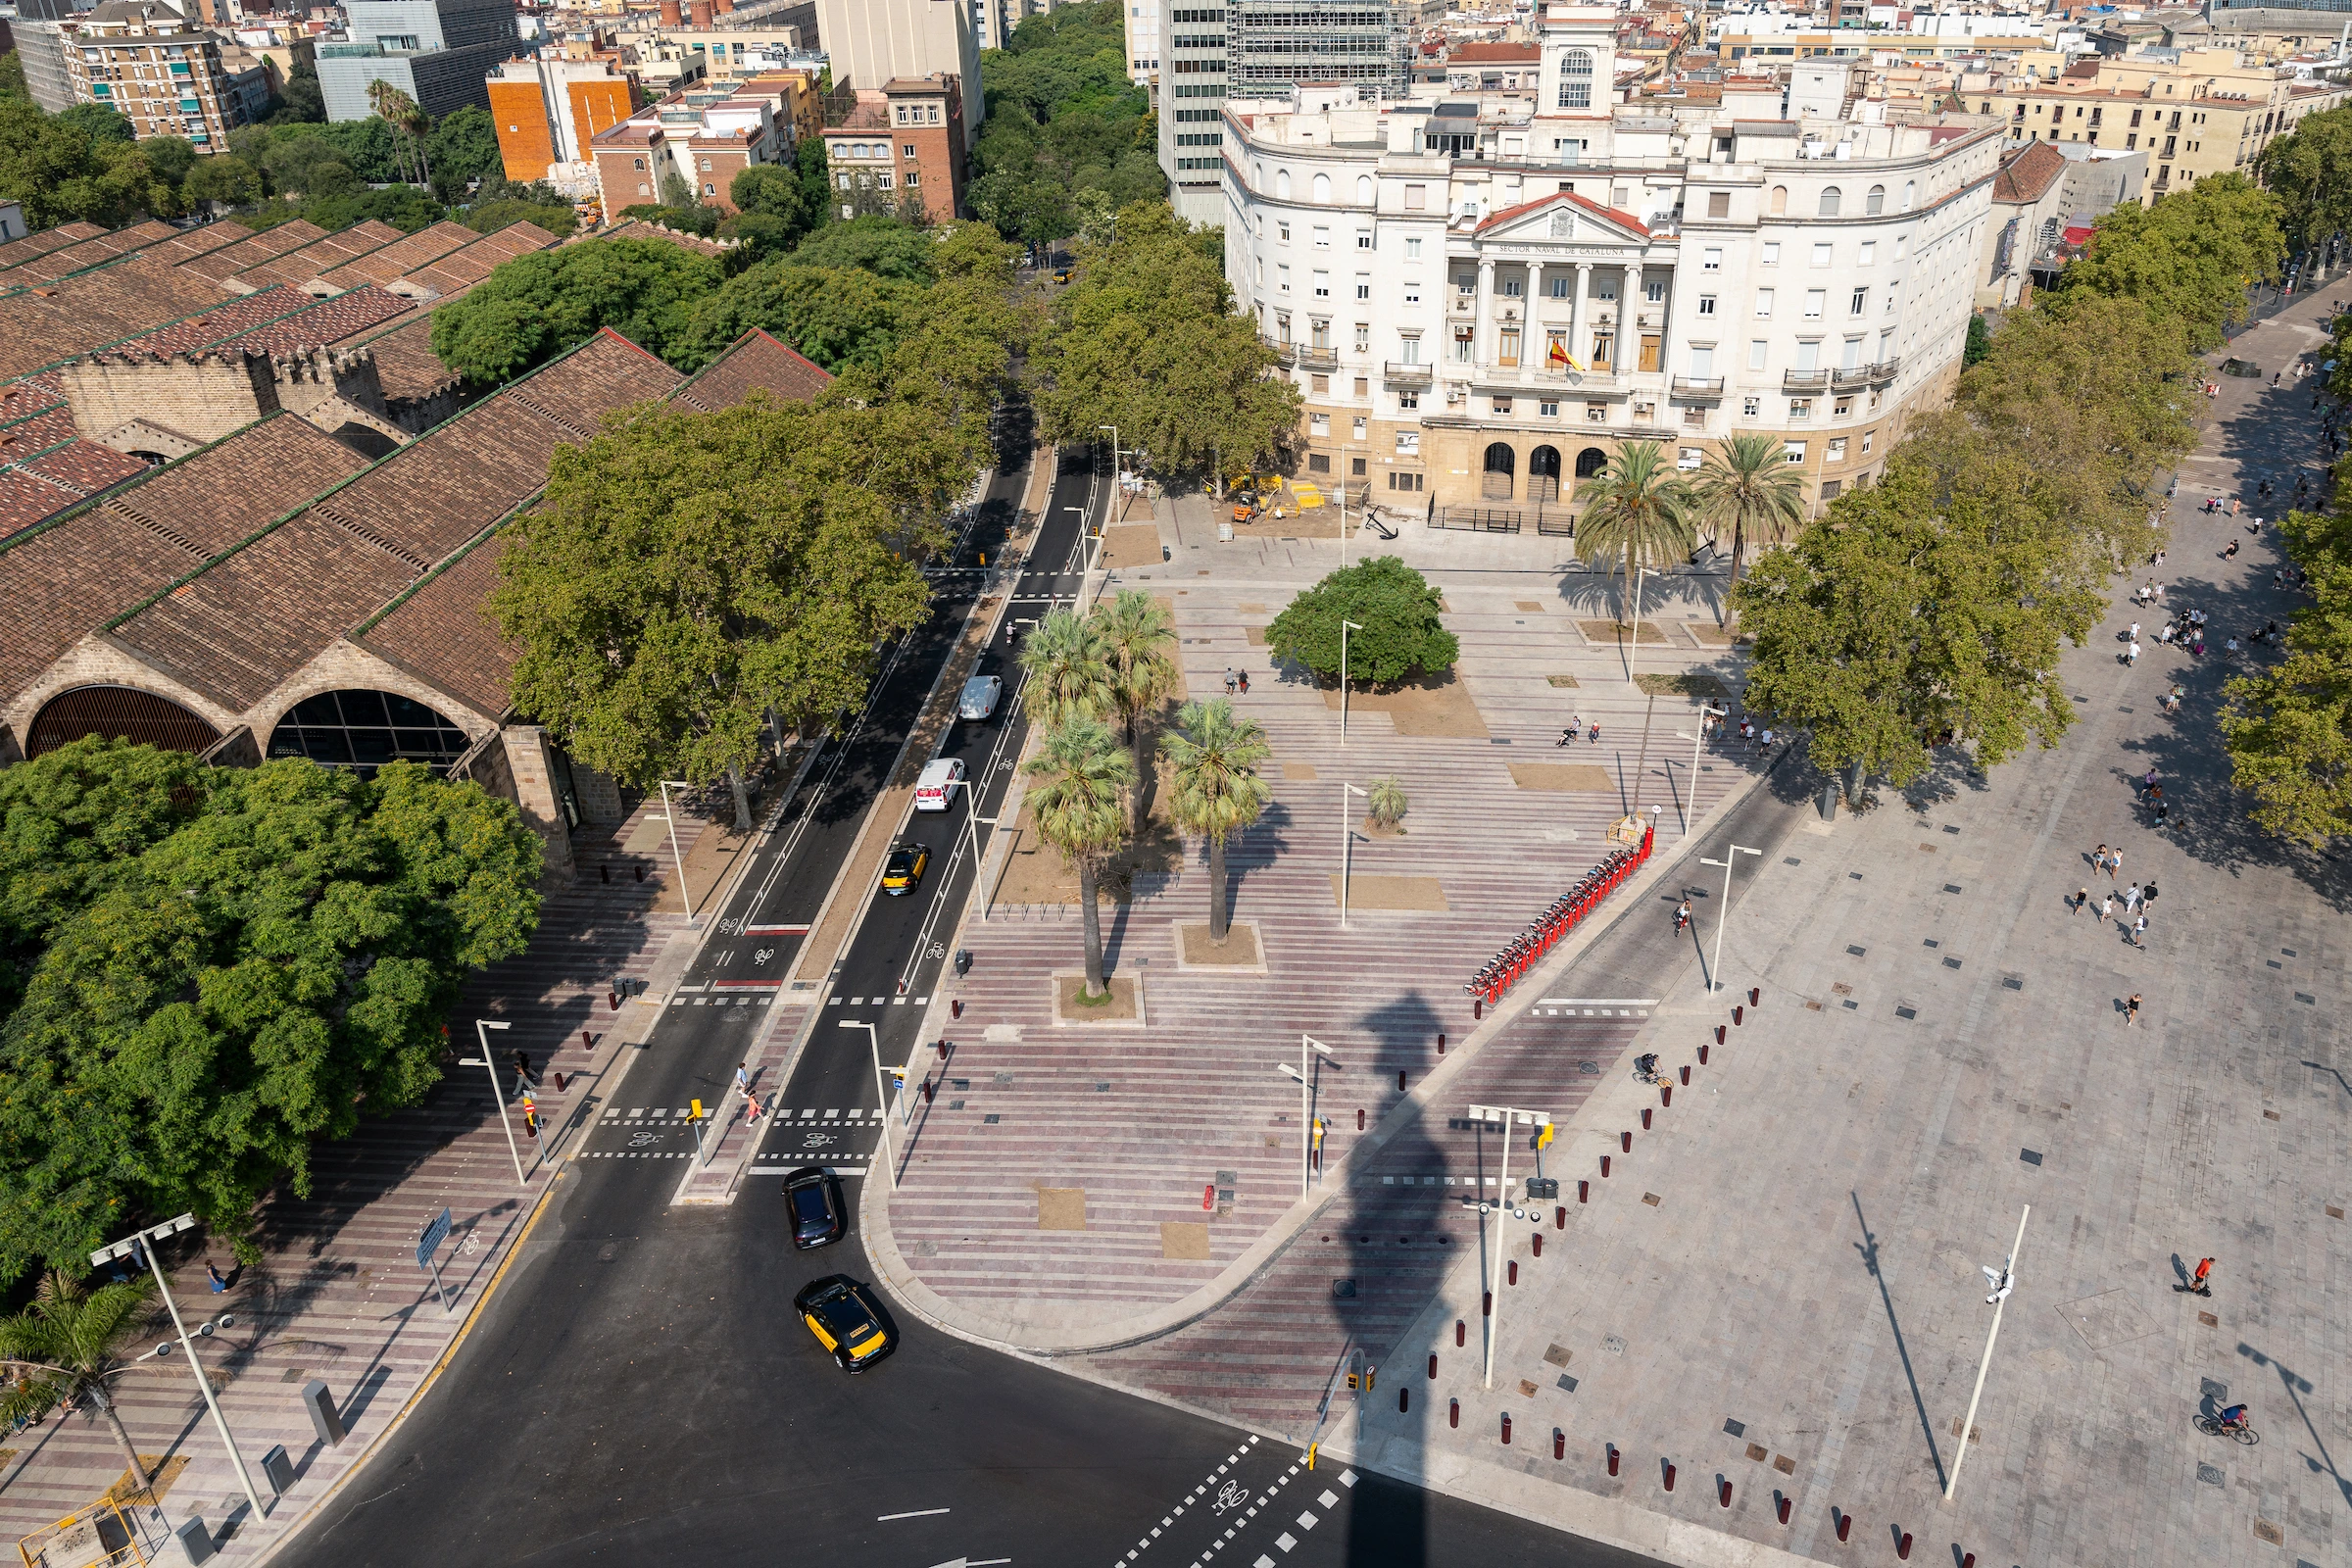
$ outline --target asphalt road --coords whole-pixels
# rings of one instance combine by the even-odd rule
[[[1301,1469],[1297,1451],[900,1320],[897,1353],[858,1378],[843,1374],[791,1314],[791,1296],[812,1277],[861,1268],[856,1234],[818,1253],[797,1253],[785,1234],[778,1177],[752,1176],[731,1206],[671,1208],[675,1162],[591,1159],[569,1166],[543,1219],[450,1367],[386,1444],[278,1556],[302,1568],[599,1561],[901,1565],[1106,1565],[1222,1563],[1418,1565],[1478,1560],[1617,1568],[1643,1560],[1376,1477]],[[785,1113],[768,1150],[832,1162],[855,1191],[871,1152],[876,1093],[865,1032],[835,1027],[846,1018],[874,1024],[886,1061],[906,1059],[971,868],[964,808],[914,817],[906,833],[933,847],[935,868],[914,896],[873,901],[837,970],[810,1043],[774,1105]],[[798,937],[757,929],[810,921],[967,609],[949,577],[934,620],[900,649],[859,726],[818,760],[743,879],[689,985],[779,972]],[[620,1097],[645,1105],[718,1100],[760,1006],[673,1008]],[[1076,591],[1080,517],[1099,514],[1107,485],[1082,455],[1060,472],[1012,614],[1025,617]],[[1006,675],[1008,700],[989,722],[956,724],[944,755],[964,757],[981,788],[982,817],[1002,799],[1024,720],[1001,637],[982,669]],[[970,550],[999,534],[1026,475],[1013,470],[996,481]]]

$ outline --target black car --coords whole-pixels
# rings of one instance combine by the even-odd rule
[[[808,1328],[845,1370],[858,1374],[894,1350],[896,1339],[866,1287],[846,1275],[833,1275],[809,1283],[795,1298],[794,1306]]]
[[[846,1207],[838,1178],[824,1166],[806,1166],[792,1172],[786,1177],[783,1188],[792,1228],[792,1240],[797,1249],[808,1250],[825,1246],[839,1240],[846,1232]]]

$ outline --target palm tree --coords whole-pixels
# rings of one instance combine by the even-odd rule
[[[1170,761],[1171,812],[1183,831],[1207,837],[1209,849],[1211,940],[1222,947],[1229,933],[1225,846],[1227,837],[1256,821],[1270,798],[1269,788],[1257,771],[1270,754],[1263,732],[1254,720],[1237,717],[1228,699],[1187,703],[1178,712],[1175,729],[1161,738],[1161,748]]]
[[[368,92],[371,110],[392,128],[403,180],[410,174],[409,148],[414,145],[418,184],[430,184],[424,155],[424,138],[430,129],[430,120],[411,96],[388,81],[379,78],[369,81]]]
[[[1395,775],[1385,775],[1373,779],[1370,785],[1367,806],[1369,816],[1375,825],[1385,830],[1401,831],[1400,825],[1408,809],[1408,797],[1400,778]]]
[[[1029,633],[1018,659],[1028,677],[1022,699],[1038,721],[1051,729],[1077,719],[1102,719],[1115,708],[1110,669],[1098,627],[1064,608],[1050,612]]]
[[[1179,643],[1172,617],[1163,602],[1142,590],[1130,589],[1119,592],[1107,605],[1099,606],[1091,616],[1108,668],[1111,701],[1122,719],[1125,737],[1136,765],[1136,793],[1131,814],[1140,825],[1144,818],[1142,793],[1146,776],[1145,741],[1148,717],[1163,701],[1182,692],[1182,671],[1169,651]]]
[[[1122,845],[1129,831],[1123,794],[1133,783],[1134,760],[1100,719],[1074,716],[1047,731],[1039,753],[1023,769],[1032,782],[1028,801],[1041,837],[1054,848],[1077,874],[1086,947],[1086,986],[1080,1001],[1095,1003],[1105,995],[1096,878],[1098,863]]]
[[[86,1401],[109,1425],[137,1486],[145,1489],[151,1480],[119,1415],[108,1380],[125,1368],[113,1348],[143,1309],[155,1286],[146,1275],[88,1291],[54,1269],[37,1286],[30,1307],[0,1322],[0,1373],[9,1380],[0,1396],[0,1422],[36,1420],[61,1406],[74,1407]]]
[[[1628,442],[1610,458],[1601,474],[1587,484],[1588,507],[1576,527],[1576,543],[1586,560],[1622,562],[1630,600],[1638,566],[1688,556],[1693,544],[1691,488],[1666,463],[1662,444],[1651,442]]]
[[[1699,514],[1720,529],[1728,527],[1732,534],[1732,581],[1736,585],[1748,538],[1778,545],[1804,522],[1804,480],[1787,465],[1777,437],[1750,433],[1731,436],[1720,453],[1710,456],[1700,476],[1690,489]]]

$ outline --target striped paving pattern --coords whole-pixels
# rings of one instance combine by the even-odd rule
[[[202,1252],[172,1259],[172,1291],[191,1326],[227,1309],[237,1321],[204,1343],[202,1356],[264,1501],[271,1496],[259,1463],[270,1446],[282,1444],[297,1467],[297,1486],[261,1530],[241,1526],[225,1554],[251,1557],[325,1493],[403,1407],[452,1343],[550,1181],[515,1114],[515,1137],[529,1181],[519,1188],[485,1073],[456,1065],[425,1104],[364,1125],[355,1138],[318,1150],[310,1198],[275,1192],[258,1213],[264,1261],[238,1274],[226,1295],[210,1294]],[[593,1060],[583,1028],[603,1045],[612,1017],[606,989],[616,976],[640,973],[683,920],[650,910],[662,877],[644,883],[583,881],[547,890],[540,928],[526,953],[474,976],[450,1019],[458,1055],[474,1054],[473,1018],[506,1018],[514,1028],[491,1037],[503,1088],[514,1087],[507,1053],[526,1050],[542,1082],[535,1099],[546,1132],[560,1143],[577,1103],[594,1089]],[[121,1413],[141,1453],[188,1458],[166,1502],[173,1523],[199,1512],[216,1529],[248,1505],[181,1358],[147,1360],[119,1380]],[[0,1489],[0,1531],[19,1536],[88,1503],[123,1473],[122,1456],[105,1426],[74,1414],[52,1419],[12,1439]],[[298,1392],[308,1378],[325,1380],[351,1433],[337,1449],[318,1447]],[[457,1313],[445,1316],[414,1250],[421,1231],[446,1205],[454,1227],[437,1257]],[[226,1245],[216,1242],[210,1255],[226,1273],[231,1261]],[[568,1077],[566,1093],[554,1091],[555,1072]]]
[[[1203,587],[1176,598],[1191,693],[1220,695],[1226,665],[1251,669],[1251,692],[1238,706],[1267,729],[1273,804],[1259,825],[1227,847],[1237,920],[1258,923],[1269,972],[1263,976],[1178,969],[1176,925],[1206,920],[1207,879],[1198,850],[1181,873],[1138,876],[1134,904],[1103,909],[1105,954],[1115,973],[1144,981],[1149,1028],[1054,1027],[1046,973],[1079,967],[1083,940],[1075,906],[1002,906],[961,932],[976,960],[957,992],[966,1004],[937,1102],[918,1112],[911,1163],[890,1212],[903,1254],[930,1289],[998,1322],[1114,1323],[1179,1298],[1217,1276],[1298,1198],[1301,1125],[1298,1089],[1275,1064],[1298,1064],[1301,1032],[1331,1047],[1315,1110],[1329,1125],[1324,1156],[1334,1164],[1399,1101],[1398,1073],[1410,1084],[1436,1063],[1441,1030],[1458,1039],[1473,1027],[1463,982],[1550,900],[1604,855],[1606,827],[1630,805],[1645,695],[1624,683],[1614,653],[1587,650],[1569,615],[1518,610],[1526,586],[1446,589],[1465,678],[1492,737],[1475,741],[1397,736],[1388,714],[1355,711],[1345,751],[1320,693],[1273,674],[1247,632],[1272,618],[1242,602],[1280,606],[1289,586]],[[1404,837],[1354,842],[1353,875],[1436,877],[1450,907],[1443,913],[1355,909],[1342,932],[1333,888],[1344,825],[1361,817],[1360,799],[1344,808],[1339,784],[1399,774],[1412,800]],[[1666,805],[1688,786],[1692,704],[1677,696],[1658,701],[1644,801]],[[1626,793],[1535,793],[1517,788],[1506,762],[1570,760],[1606,766]],[[1040,1230],[1041,1189],[1084,1189],[1084,1230]],[[1603,722],[1605,745],[1564,751],[1549,744],[1572,710]],[[1701,790],[1720,801],[1742,762],[1709,755]],[[1192,1256],[1162,1226],[1206,1223],[1207,1257]],[[1643,652],[1661,669],[1703,662],[1695,645],[1679,655]],[[1659,835],[1670,849],[1681,827],[1670,803]],[[1544,673],[1575,671],[1577,690],[1551,688]]]

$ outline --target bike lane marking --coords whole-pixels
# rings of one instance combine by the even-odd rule
[[[1173,1565],[1181,1552],[1191,1568],[1206,1568],[1230,1546],[1239,1544],[1250,1524],[1273,1507],[1277,1495],[1303,1468],[1302,1461],[1289,1456],[1286,1448],[1261,1446],[1262,1439],[1252,1434],[1180,1498],[1154,1526],[1149,1527],[1130,1548],[1111,1560],[1114,1565],[1135,1564],[1155,1544],[1171,1548],[1161,1555]],[[1268,1475],[1261,1460],[1282,1467]]]

